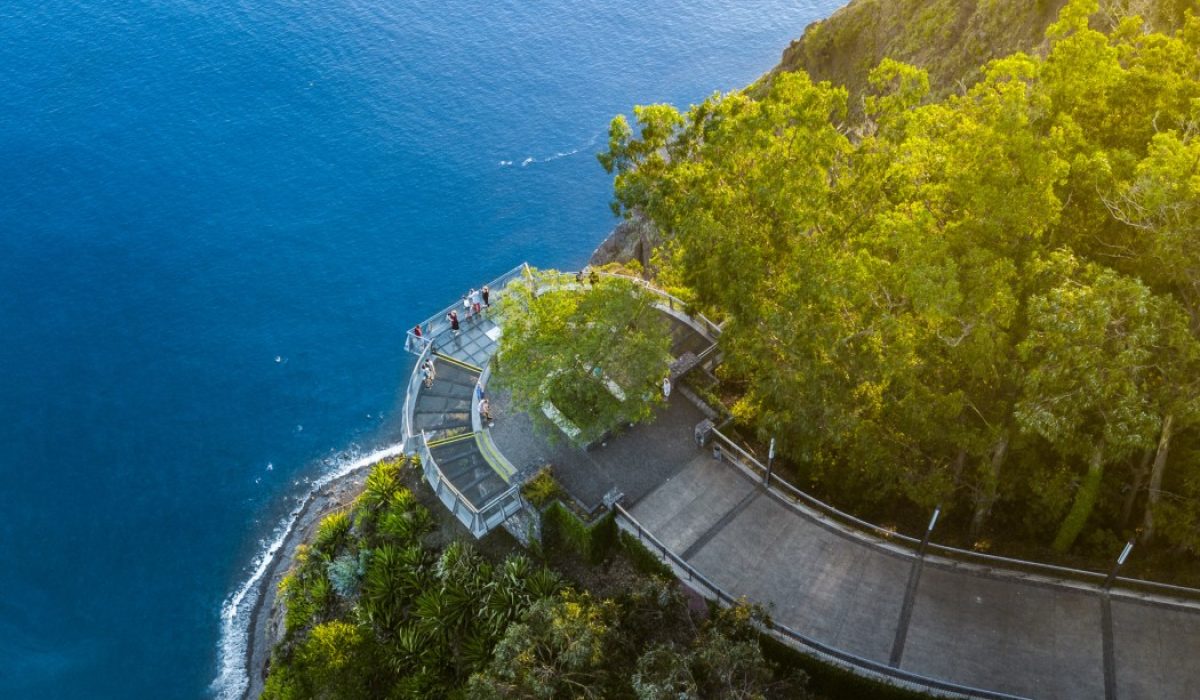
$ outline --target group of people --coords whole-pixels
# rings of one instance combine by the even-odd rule
[[[461,323],[472,319],[483,313],[485,309],[490,309],[490,288],[486,285],[479,289],[472,288],[468,293],[463,295],[461,300],[462,310],[461,318],[457,309],[451,309],[447,314],[446,318],[454,335],[458,336],[461,329]]]
[[[478,289],[472,288],[468,293],[463,295],[461,303],[462,309],[461,316],[458,309],[452,309],[447,313],[446,318],[454,335],[457,337],[461,331],[462,323],[483,314],[485,310],[490,309],[490,290],[487,284]],[[417,324],[410,332],[412,339],[424,339],[426,330],[422,328],[421,324]]]
[[[599,276],[595,269],[588,266],[576,273],[576,280],[577,284],[582,285],[586,282],[589,285],[593,287],[599,282]]]

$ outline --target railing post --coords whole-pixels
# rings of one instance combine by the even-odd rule
[[[933,512],[926,531],[921,542],[918,554],[919,557],[924,557],[932,532],[936,524],[940,514],[940,506],[936,506]]]
[[[1125,545],[1114,566],[1108,575],[1103,585],[1103,590],[1107,592],[1111,587],[1118,574],[1119,570],[1124,564],[1132,550],[1135,542],[1131,540],[1125,544]]]
[[[766,488],[770,489],[770,480],[772,472],[772,465],[775,454],[775,438],[772,436],[769,446],[768,461],[766,466],[766,470],[763,483]]]

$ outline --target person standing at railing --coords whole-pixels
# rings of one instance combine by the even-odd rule
[[[478,409],[481,420],[491,427],[494,425],[492,416],[490,410],[490,401],[486,398],[482,398],[479,402]]]
[[[469,294],[469,298],[472,306],[472,314],[477,315],[482,311],[482,298],[479,290],[472,288]]]
[[[490,290],[487,284],[482,287],[481,294],[482,300],[484,307],[490,309]]]
[[[421,350],[421,343],[423,340],[423,333],[420,324],[417,324],[413,329],[409,331],[407,343],[407,349],[411,352],[416,352]]]
[[[456,311],[452,309],[447,315],[447,320],[449,321],[451,329],[455,337],[458,338],[460,331],[460,324],[458,315]]]

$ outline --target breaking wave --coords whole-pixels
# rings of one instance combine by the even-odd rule
[[[260,593],[260,584],[285,540],[295,526],[304,507],[317,491],[333,481],[377,462],[403,453],[403,442],[363,454],[350,450],[330,460],[331,469],[312,482],[306,496],[297,498],[297,504],[276,527],[269,538],[263,539],[263,547],[251,563],[249,576],[223,603],[221,611],[221,635],[218,648],[218,674],[211,687],[214,696],[222,700],[239,700],[249,686],[249,672],[246,655],[249,644],[249,624]]]

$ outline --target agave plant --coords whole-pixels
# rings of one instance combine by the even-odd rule
[[[372,555],[363,580],[360,602],[371,621],[385,629],[394,629],[403,621],[407,607],[423,586],[421,553],[410,548],[401,549],[388,545],[375,549]]]
[[[556,572],[544,566],[529,574],[525,581],[525,586],[532,600],[536,600],[551,597],[559,593],[565,587],[561,576]]]
[[[481,628],[469,633],[460,646],[460,659],[465,675],[481,670],[486,667],[490,660],[495,643],[498,641],[499,635],[491,630]]]
[[[399,674],[407,675],[431,670],[439,666],[439,650],[428,632],[415,625],[407,625],[398,629],[388,646],[388,661],[392,668]]]
[[[379,521],[377,533],[382,540],[406,545],[414,543],[433,527],[433,518],[427,509],[414,502],[404,502],[412,499],[411,492],[403,491],[397,499],[387,509]]]
[[[354,596],[365,573],[370,554],[369,550],[363,550],[356,555],[350,552],[342,554],[327,565],[326,569],[328,578],[334,590],[343,598],[350,598]]]
[[[331,514],[322,519],[318,526],[312,549],[326,559],[331,559],[334,555],[347,541],[351,526],[349,515],[342,510]]]
[[[402,489],[398,479],[399,471],[399,461],[385,461],[376,465],[366,479],[364,491],[359,501],[363,507],[371,511],[380,509],[393,501]]]

